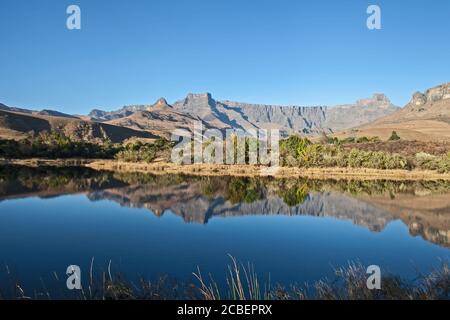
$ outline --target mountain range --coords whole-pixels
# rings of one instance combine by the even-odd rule
[[[287,106],[245,103],[226,100],[220,101],[214,99],[210,93],[188,94],[185,98],[170,104],[163,98],[151,105],[133,105],[125,106],[115,111],[92,110],[88,115],[71,115],[48,109],[37,111],[29,109],[10,107],[0,103],[0,138],[18,138],[48,130],[58,130],[76,139],[110,139],[115,142],[120,142],[134,137],[143,138],[168,137],[177,128],[192,130],[194,121],[201,121],[205,128],[226,129],[278,129],[287,134],[297,134],[315,136],[323,134],[343,136],[376,135],[384,138],[394,130],[398,131],[402,137],[420,140],[433,140],[438,136],[444,139],[450,138],[450,83],[431,88],[424,93],[416,93],[409,104],[403,109],[392,104],[384,94],[375,94],[369,98],[361,99],[353,103],[334,106]]]
[[[351,130],[344,130],[338,134],[345,136],[351,135],[356,136],[378,136],[382,139],[386,139],[391,135],[392,131],[396,131],[400,137],[406,140],[433,141],[450,141],[450,83],[446,83],[427,90],[424,93],[420,92],[413,94],[411,101],[404,107],[395,112],[358,127]]]
[[[114,112],[94,110],[89,114],[90,120],[147,130],[159,127],[157,121],[161,119],[165,121],[162,128],[157,128],[165,134],[164,128],[173,129],[173,122],[183,124],[188,123],[192,127],[192,119],[201,120],[208,128],[227,129],[278,129],[291,133],[311,135],[324,133],[332,133],[341,129],[350,128],[372,121],[398,110],[384,94],[376,94],[370,98],[360,100],[353,104],[342,105],[333,107],[321,106],[287,106],[241,103],[232,101],[216,101],[210,93],[198,94],[190,93],[183,99],[169,105],[165,99],[161,99],[152,106],[128,106]]]

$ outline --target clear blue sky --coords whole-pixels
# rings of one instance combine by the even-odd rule
[[[215,98],[260,103],[313,105],[329,105],[352,102],[375,92],[385,92],[398,106],[407,103],[412,93],[450,80],[450,1],[446,0],[375,0],[315,1],[285,0],[130,0],[126,1],[104,0],[0,0],[0,102],[10,105],[40,109],[53,108],[64,112],[85,113],[94,108],[114,109],[125,104],[148,104],[163,96],[171,102],[183,97],[189,92],[211,92]],[[382,30],[372,32],[366,28],[366,9],[369,4],[379,4],[382,11]],[[66,7],[74,3],[81,7],[82,29],[78,31],[66,30]]]

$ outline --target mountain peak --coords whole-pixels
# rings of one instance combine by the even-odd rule
[[[216,106],[216,101],[211,97],[213,96],[209,93],[189,93],[184,99],[175,103],[175,107],[183,109],[193,109],[191,110],[200,109],[211,109],[209,108]]]
[[[390,100],[385,94],[381,93],[374,93],[372,97],[372,99],[373,99],[380,102],[385,102],[390,103]]]
[[[187,98],[190,99],[212,99],[212,97],[211,93],[205,92],[207,93],[188,93]]]
[[[159,98],[155,103],[146,109],[148,111],[152,111],[156,109],[171,108],[171,106],[170,106],[165,98]]]
[[[166,99],[162,97],[158,99],[156,103],[158,105],[166,105],[168,104]]]
[[[381,93],[375,93],[369,98],[357,100],[356,104],[357,106],[366,107],[387,107],[392,106],[392,104],[390,100],[385,94]]]

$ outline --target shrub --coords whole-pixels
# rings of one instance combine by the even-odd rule
[[[372,151],[363,151],[355,148],[350,151],[348,158],[348,166],[358,168],[356,167],[361,167],[379,169],[405,169],[409,168],[409,164],[406,158],[396,154],[391,154],[380,151],[376,152]]]
[[[324,157],[325,149],[322,145],[318,144],[310,144],[305,147],[299,155],[300,165],[309,167],[310,166],[322,166],[324,163]]]
[[[122,148],[118,145],[112,144],[109,140],[105,140],[98,143],[94,143],[83,141],[74,141],[62,133],[55,131],[41,133],[35,137],[26,138],[19,141],[11,140],[0,140],[0,156],[7,158],[31,158],[33,157],[54,159],[59,158],[72,158],[76,157],[85,158],[113,158],[116,153]]]
[[[280,148],[280,153],[282,157],[282,165],[286,166],[315,167],[346,167],[363,168],[386,169],[410,169],[411,165],[406,158],[400,155],[388,153],[380,151],[365,151],[354,148],[349,151],[345,150],[341,146],[317,144],[312,144],[309,140],[294,136],[282,141]],[[372,137],[370,138],[365,138],[359,141],[376,141],[379,137]]]
[[[417,167],[424,169],[431,170],[435,170],[441,173],[445,173],[450,172],[450,152],[445,155],[440,156],[436,156],[421,152],[421,153],[416,154],[415,159]]]
[[[389,139],[389,141],[394,141],[399,140],[401,139],[399,135],[395,132],[397,131],[392,131],[392,133]]]
[[[303,153],[306,147],[312,143],[307,138],[303,138],[296,135],[292,135],[287,139],[281,141],[280,144],[280,153],[288,155],[298,156],[299,154]]]
[[[346,137],[348,138],[341,139],[340,142],[341,144],[345,144],[356,143],[356,138],[354,137]]]
[[[172,143],[164,139],[159,138],[152,143],[142,143],[141,141],[137,141],[127,144],[121,151],[116,154],[115,158],[122,161],[129,162],[145,162],[149,163],[155,160],[158,156],[167,157],[172,147]]]
[[[360,137],[356,139],[356,143],[365,143],[370,142],[369,138],[368,138],[364,136],[362,137]]]

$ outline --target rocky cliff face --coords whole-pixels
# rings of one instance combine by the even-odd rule
[[[423,107],[428,104],[429,105],[435,103],[442,102],[445,100],[450,100],[450,83],[440,85],[427,90],[425,93],[417,92],[414,94],[412,99],[407,107],[410,107],[410,109],[419,111],[424,109]]]
[[[374,94],[373,97],[359,100],[353,104],[340,105],[332,107],[324,106],[312,106],[314,107],[296,106],[257,105],[226,101],[222,102],[227,106],[234,109],[242,114],[250,122],[254,124],[258,127],[267,128],[275,127],[290,132],[304,134],[319,134],[323,132],[328,133],[334,132],[341,129],[354,127],[374,120],[396,111],[398,108],[392,104],[386,96],[382,94]]]
[[[450,139],[450,83],[446,83],[429,89],[423,93],[419,92],[414,93],[410,102],[404,107],[394,112],[379,118],[372,122],[360,126],[354,129],[340,132],[340,136],[377,136],[384,140],[388,139],[394,130],[404,140],[414,141],[447,143]]]
[[[376,121],[376,123],[384,123],[395,122],[399,124],[406,121],[419,120],[432,120],[446,123],[450,123],[450,83],[446,83],[429,89],[423,93],[419,92],[414,93],[410,102],[403,108],[398,111]]]
[[[370,98],[359,100],[354,104],[341,105],[336,107],[318,106],[287,106],[241,103],[227,100],[215,102],[210,93],[205,94],[190,94],[184,99],[175,103],[173,107],[182,112],[186,112],[199,118],[215,127],[224,128],[248,128],[280,129],[289,133],[310,134],[330,133],[345,128],[349,128],[367,123],[396,111],[397,107],[393,105],[384,94],[376,94]]]
[[[330,128],[334,132],[363,125],[393,113],[399,110],[399,108],[392,104],[388,98],[383,94],[374,94],[371,98],[361,99],[354,104],[339,105],[335,107],[327,109],[324,126]]]
[[[106,112],[94,109],[89,115],[96,121],[110,121],[127,117],[144,110],[151,112],[164,108],[171,108],[178,113],[201,121],[209,128],[225,129],[229,128],[238,129],[278,129],[290,133],[316,135],[323,133],[331,133],[344,128],[349,128],[370,122],[398,110],[384,94],[376,94],[370,98],[358,100],[356,103],[332,107],[322,106],[288,106],[242,103],[228,100],[216,101],[209,92],[198,94],[190,93],[184,99],[176,101],[171,107],[163,97],[155,104],[149,107],[141,106],[131,106],[125,107],[115,112]],[[115,124],[120,124],[116,120]]]
[[[450,99],[450,82],[446,84],[440,85],[430,89],[426,91],[425,95],[427,99],[427,101],[431,101],[433,102],[437,101]]]
[[[183,99],[174,103],[174,107],[178,112],[186,113],[208,124],[209,127],[220,129],[233,128],[242,128],[242,121],[239,122],[235,121],[234,117],[226,113],[222,104],[213,99],[210,93],[196,94],[189,93],[185,99]]]
[[[323,131],[329,131],[329,128],[324,127],[324,122],[326,118],[327,106],[316,106],[312,107],[298,106],[284,106],[274,105],[254,104],[242,103],[230,101],[223,101],[222,103],[225,113],[233,111],[237,114],[241,115],[241,118],[252,124],[254,127],[266,129],[276,128],[277,129],[303,134],[308,134],[319,133]]]

